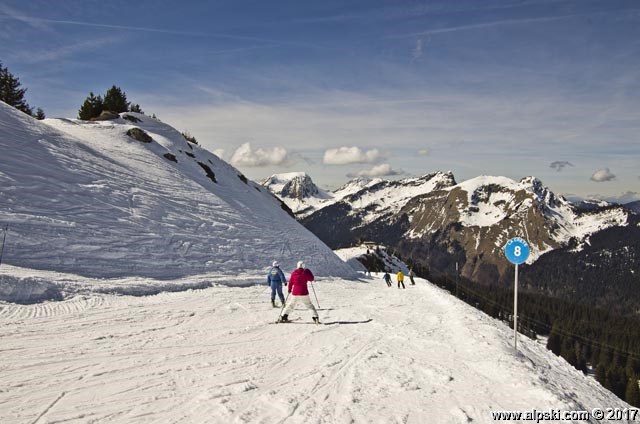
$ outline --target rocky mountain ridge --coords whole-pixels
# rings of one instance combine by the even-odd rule
[[[334,249],[353,245],[362,239],[397,248],[404,259],[419,263],[433,274],[452,274],[457,261],[462,276],[475,281],[505,281],[510,265],[504,257],[502,250],[507,240],[516,236],[528,239],[531,246],[530,265],[546,252],[566,246],[572,241],[585,241],[592,234],[611,227],[627,225],[630,212],[623,207],[609,205],[585,209],[577,207],[563,197],[556,194],[535,177],[526,177],[517,182],[509,178],[497,176],[481,176],[458,183],[451,172],[436,172],[422,177],[391,181],[350,182],[344,186],[353,188],[345,195],[340,195],[340,190],[335,191],[331,198],[315,204],[297,216],[302,223]]]

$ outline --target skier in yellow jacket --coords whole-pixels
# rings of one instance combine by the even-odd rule
[[[406,288],[404,284],[404,273],[403,275],[402,271],[398,271],[397,276],[397,281],[398,287],[399,289],[401,284],[402,286],[403,290],[404,289]]]

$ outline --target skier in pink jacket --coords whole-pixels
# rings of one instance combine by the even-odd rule
[[[281,318],[280,322],[288,322],[288,316],[291,311],[293,311],[297,303],[302,303],[313,312],[313,320],[315,323],[319,323],[319,318],[316,310],[310,299],[307,283],[314,281],[314,276],[311,270],[307,269],[305,265],[302,261],[299,261],[295,270],[291,274],[288,285],[288,291],[292,296],[293,299],[288,303]]]

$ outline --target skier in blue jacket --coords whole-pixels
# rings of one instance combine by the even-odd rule
[[[276,291],[279,298],[284,306],[285,300],[282,289],[282,284],[286,285],[287,283],[286,277],[280,268],[278,262],[274,261],[270,270],[267,276],[267,281],[271,288],[271,302],[273,307],[276,308],[275,301]]]

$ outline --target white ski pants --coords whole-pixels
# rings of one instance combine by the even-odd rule
[[[289,313],[295,309],[296,304],[301,303],[309,309],[313,311],[313,317],[318,317],[318,314],[315,308],[310,299],[309,295],[303,295],[293,296],[293,294],[288,302],[283,313],[285,315],[289,315]]]

